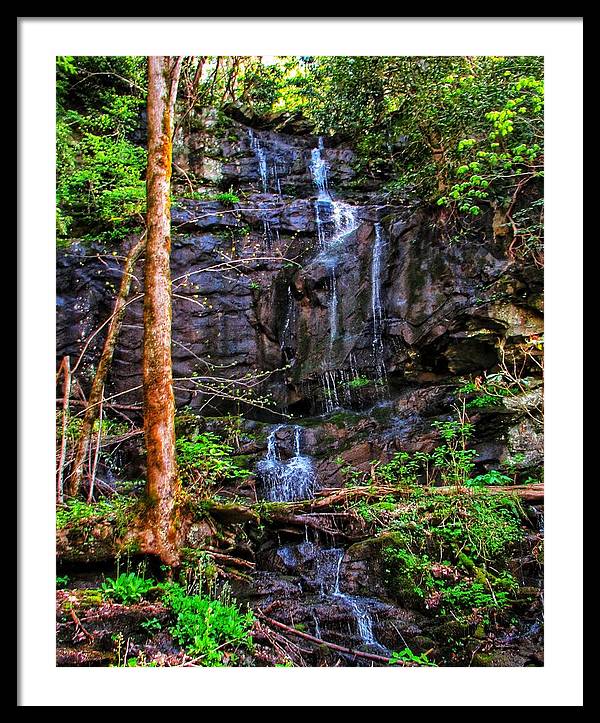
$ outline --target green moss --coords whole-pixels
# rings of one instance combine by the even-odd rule
[[[394,413],[393,407],[389,406],[375,406],[371,411],[371,415],[375,420],[381,424],[387,424],[391,419]]]
[[[351,427],[362,419],[362,415],[350,412],[339,412],[330,416],[327,421],[333,424],[339,428]]]
[[[252,467],[256,459],[256,455],[249,455],[237,455],[232,457],[233,464],[242,469],[246,470],[246,471]]]

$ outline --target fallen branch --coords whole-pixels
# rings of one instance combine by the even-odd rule
[[[407,664],[403,661],[399,661],[385,656],[355,650],[350,648],[326,641],[298,630],[266,616],[258,610],[255,615],[269,625],[272,625],[287,632],[319,645],[324,646],[333,650],[354,656],[385,664],[392,664],[404,666]]]
[[[214,552],[210,550],[206,551],[214,558],[228,563],[234,566],[243,567],[252,569],[255,567],[255,563],[244,559],[221,553]]]
[[[499,486],[473,487],[438,487],[426,488],[427,492],[434,494],[450,495],[458,493],[463,494],[470,494],[474,496],[483,491],[494,494],[514,495],[526,502],[542,504],[544,500],[544,483],[539,483],[530,485]]]
[[[117,404],[107,404],[105,399],[103,405],[107,409],[119,410],[142,411],[142,405],[140,404],[125,405]],[[71,405],[87,407],[88,403],[86,401],[74,399],[70,398],[69,402]],[[56,399],[57,403],[62,403],[62,400]]]
[[[372,486],[356,487],[343,489],[329,488],[320,490],[322,496],[308,502],[292,503],[302,508],[308,506],[312,509],[319,509],[352,499],[369,498],[380,498],[391,494],[400,496],[412,494],[417,488],[419,492],[426,494],[438,494],[449,495],[458,493],[475,495],[482,490],[489,493],[498,494],[514,494],[525,501],[542,503],[544,496],[544,483],[539,483],[528,485],[502,485],[479,487],[449,486],[419,486],[415,488],[408,487],[400,489],[390,486],[381,486],[376,488]]]
[[[85,629],[87,628],[84,627],[76,614],[72,608],[69,612],[72,619],[76,627],[76,633],[80,631],[92,641],[95,637]]]
[[[69,400],[71,388],[70,356],[65,356],[62,361],[57,374],[63,373],[63,393],[62,408],[61,431],[61,438],[60,455],[58,464],[57,479],[57,502],[61,504],[64,500],[64,492],[63,488],[64,480],[64,470],[67,447],[67,421],[69,413]]]
[[[80,490],[83,474],[84,461],[87,455],[94,424],[98,416],[99,411],[98,406],[102,403],[105,380],[112,362],[113,356],[124,315],[135,265],[145,246],[145,235],[129,251],[126,259],[119,289],[104,345],[98,364],[86,407],[67,490],[70,497],[76,497]]]

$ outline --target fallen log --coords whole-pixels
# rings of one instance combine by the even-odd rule
[[[542,504],[544,500],[544,483],[527,485],[472,487],[435,487],[425,488],[426,492],[434,494],[452,495],[457,493],[468,494],[475,496],[481,491],[494,494],[514,495],[526,502]]]
[[[367,486],[348,488],[327,488],[320,490],[319,496],[310,501],[292,504],[303,507],[307,506],[311,509],[320,509],[352,499],[369,498],[381,498],[391,494],[396,496],[411,495],[416,489],[420,492],[426,494],[440,494],[444,495],[463,494],[477,495],[481,491],[494,494],[514,494],[526,502],[542,503],[544,498],[544,483],[526,485],[502,485],[479,487],[451,486],[424,486],[400,488],[389,486]]]
[[[329,642],[293,628],[266,616],[257,610],[256,616],[267,624],[272,625],[289,633],[297,636],[314,643],[342,653],[361,658],[388,665],[392,664],[397,665],[406,666],[407,664],[403,661],[395,660],[391,658],[377,654],[360,651],[333,643]]]
[[[216,552],[210,549],[207,549],[206,552],[211,556],[216,559],[227,563],[233,566],[242,567],[253,569],[256,563],[234,556]]]
[[[320,532],[335,536],[339,536],[351,539],[352,535],[336,526],[336,521],[340,519],[349,519],[353,521],[357,519],[355,513],[348,511],[342,512],[320,512],[301,514],[297,514],[282,512],[275,512],[269,515],[269,522],[279,524],[305,526]]]

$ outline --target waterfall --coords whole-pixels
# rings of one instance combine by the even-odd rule
[[[357,228],[356,215],[355,209],[347,203],[337,201],[332,198],[328,188],[328,165],[322,157],[322,152],[324,148],[323,138],[319,136],[318,147],[311,150],[311,161],[309,165],[313,182],[318,192],[315,202],[315,215],[318,239],[322,250],[327,250],[336,245],[345,236]]]
[[[375,638],[373,630],[373,621],[367,605],[364,599],[341,592],[340,587],[340,574],[343,558],[345,553],[343,549],[337,548],[331,548],[320,551],[316,559],[317,575],[321,583],[321,592],[322,596],[338,599],[351,610],[356,623],[358,635],[363,645],[374,647],[382,651],[386,650]]]
[[[323,138],[319,136],[318,147],[311,150],[311,160],[309,166],[314,185],[319,193],[314,203],[317,238],[322,253],[327,254],[330,271],[328,286],[328,299],[330,332],[329,359],[323,379],[323,389],[326,412],[332,411],[339,403],[334,378],[328,375],[328,370],[332,365],[333,347],[339,333],[338,326],[338,289],[336,269],[337,265],[337,253],[345,237],[357,228],[356,209],[346,203],[334,200],[328,189],[328,165],[321,155],[324,148]]]
[[[294,455],[285,461],[281,459],[278,448],[277,435],[280,430],[285,429],[285,425],[279,425],[272,430],[268,436],[266,457],[257,464],[257,471],[262,481],[264,498],[270,501],[284,502],[313,498],[315,489],[315,475],[312,460],[309,456],[301,454],[302,427],[293,426],[293,433]]]
[[[287,307],[285,319],[281,333],[280,346],[281,351],[283,352],[290,329],[291,324],[294,313],[294,303],[291,285],[288,283],[287,296]]]
[[[250,146],[258,162],[259,172],[264,193],[268,192],[268,169],[266,153],[259,139],[254,134],[252,129],[248,129],[248,135],[250,143]]]
[[[322,152],[324,149],[323,137],[321,136],[318,140],[318,147],[311,151],[311,157],[310,168],[313,180],[318,190],[320,199],[329,199],[329,194],[327,184],[327,165],[325,161],[322,157]]]
[[[339,407],[339,398],[337,388],[336,370],[324,370],[321,378],[323,391],[323,401],[325,413],[329,414]]]
[[[372,343],[376,380],[380,382],[387,382],[387,374],[385,365],[383,340],[382,336],[383,330],[383,311],[381,301],[381,274],[382,250],[385,243],[380,222],[375,224],[375,241],[373,247],[371,273],[371,299],[373,323],[373,341]]]
[[[332,352],[333,344],[337,336],[337,311],[338,307],[337,286],[336,272],[335,267],[331,270],[330,283],[330,297],[329,312],[330,334],[330,357]]]

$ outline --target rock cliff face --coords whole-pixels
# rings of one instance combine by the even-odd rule
[[[273,372],[260,389],[273,398],[276,410],[307,418],[338,408],[359,411],[380,403],[380,418],[389,418],[380,446],[388,447],[395,436],[413,444],[421,420],[448,411],[449,392],[460,375],[490,371],[515,344],[542,331],[541,276],[508,260],[501,241],[495,241],[488,218],[478,222],[469,233],[452,237],[438,211],[413,205],[394,206],[353,178],[351,148],[324,145],[316,136],[252,129],[230,119],[225,126],[210,126],[178,139],[176,165],[219,190],[231,188],[242,200],[234,205],[176,197],[173,203],[173,361],[178,405],[206,409],[207,398],[189,378],[211,376],[235,379],[259,370]],[[78,355],[90,333],[107,318],[120,274],[122,252],[74,245],[59,254],[57,277],[57,356]],[[121,394],[121,403],[139,402],[142,307],[139,297],[128,308],[110,379],[110,393]],[[494,460],[523,441],[514,427],[528,418],[522,410],[502,408],[495,440],[482,428],[482,455]],[[103,339],[100,333],[87,348],[88,375]],[[315,150],[326,173],[326,195],[319,189],[315,168]],[[528,452],[533,463],[539,462],[541,443],[534,429]],[[236,404],[214,398],[208,406],[214,414],[236,408]],[[269,422],[278,418],[248,408],[246,416]],[[356,380],[375,377],[381,384],[362,387]],[[140,293],[144,279],[140,264],[134,296]],[[343,428],[343,435],[352,437],[352,429]],[[187,187],[183,179],[175,191]]]

